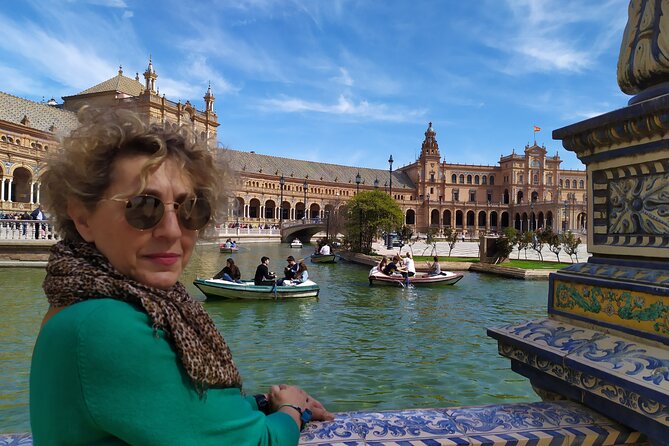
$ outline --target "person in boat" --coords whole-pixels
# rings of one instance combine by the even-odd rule
[[[376,268],[377,268],[377,271],[382,272],[383,272],[388,262],[388,257],[384,256],[383,255],[379,263]]]
[[[438,256],[434,256],[433,259],[434,260],[432,264],[429,264],[429,270],[428,275],[432,276],[439,275],[441,274],[441,270]]]
[[[190,259],[199,233],[213,223],[223,191],[226,169],[215,162],[207,144],[184,129],[176,130],[157,124],[149,124],[130,110],[110,108],[102,112],[80,111],[81,126],[64,139],[61,150],[48,157],[40,176],[43,204],[62,239],[52,247],[43,286],[49,305],[33,350],[30,374],[30,421],[34,444],[77,446],[99,444],[155,445],[164,444],[219,444],[298,445],[300,428],[312,413],[314,419],[333,419],[320,403],[300,388],[283,384],[271,386],[267,392],[247,397],[242,389],[242,379],[226,342],[202,304],[191,297],[179,279]]]
[[[228,238],[225,242],[224,247],[226,248],[230,248],[232,247],[232,243],[230,238]]]
[[[298,265],[298,269],[295,274],[295,278],[293,279],[293,283],[302,283],[306,282],[309,278],[308,269],[304,261],[305,260],[301,260]]]
[[[405,274],[409,277],[413,277],[416,273],[415,263],[413,259],[411,252],[407,252],[403,262],[405,270]]]
[[[331,254],[331,250],[330,246],[326,243],[324,243],[319,252],[322,255],[329,255]]]
[[[260,285],[267,286],[274,286],[276,282],[276,275],[272,272],[269,271],[270,258],[266,256],[261,257],[261,262],[258,266],[255,273],[254,280],[254,284],[260,286]]]
[[[296,261],[294,257],[291,255],[287,257],[287,264],[284,269],[284,280],[291,280],[295,278],[297,270],[298,270],[299,266]]]
[[[236,241],[232,240],[231,243],[231,248],[236,248],[237,246],[237,245]]]
[[[226,266],[213,277],[213,279],[221,279],[232,282],[238,283],[242,283],[241,278],[241,273],[239,268],[238,268],[231,257],[226,260]]]
[[[398,271],[398,263],[400,263],[400,259],[399,256],[394,256],[385,266],[382,270],[383,273],[387,275],[391,275]]]

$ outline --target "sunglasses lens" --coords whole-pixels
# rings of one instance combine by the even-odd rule
[[[147,195],[141,195],[132,198],[126,203],[125,215],[126,221],[132,226],[138,229],[143,230],[151,228],[159,223],[164,213],[164,205],[158,198]]]
[[[211,208],[209,204],[205,199],[199,198],[191,198],[180,204],[178,210],[178,217],[181,224],[184,228],[191,230],[198,230],[204,227],[209,221],[211,217]]]

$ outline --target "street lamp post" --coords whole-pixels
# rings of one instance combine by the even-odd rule
[[[532,201],[530,205],[531,212],[532,222],[530,229],[533,230],[537,229],[536,228],[536,224],[534,212],[534,202]]]
[[[358,203],[359,207],[359,247],[361,253],[362,251],[362,209]],[[356,195],[360,194],[359,193],[359,189],[361,181],[361,177],[359,173],[360,172],[358,172],[355,178],[356,186]]]
[[[430,207],[430,194],[428,193],[426,194],[427,202],[427,214],[428,230],[431,226],[431,222]]]
[[[307,215],[307,192],[308,184],[306,179],[305,179],[303,184],[304,198],[304,207],[303,218],[303,222],[306,223]]]
[[[392,199],[392,169],[393,159],[392,154],[391,154],[388,160],[389,164],[389,193]]]
[[[281,229],[283,218],[283,192],[285,183],[285,179],[283,175],[282,175],[279,180],[280,184],[281,196],[280,200],[279,213],[280,219],[279,217],[280,222],[279,226]]]
[[[569,229],[569,219],[568,208],[569,204],[567,199],[564,202],[564,225],[563,232],[566,233]]]
[[[325,212],[326,224],[326,244],[329,240],[329,219],[330,211],[326,210]]]

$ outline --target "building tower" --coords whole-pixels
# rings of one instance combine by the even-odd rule
[[[152,59],[150,55],[148,67],[144,73],[145,83],[145,91],[152,93],[156,93],[155,86],[155,82],[158,76],[156,73],[152,64]]]

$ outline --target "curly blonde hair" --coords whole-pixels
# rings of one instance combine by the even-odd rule
[[[97,110],[85,107],[79,112],[80,126],[62,140],[61,149],[51,155],[41,176],[41,203],[50,216],[62,238],[77,240],[81,238],[67,211],[67,203],[72,199],[77,199],[93,211],[111,183],[112,164],[119,157],[129,155],[147,155],[149,159],[140,172],[140,192],[144,189],[150,174],[167,159],[174,161],[181,170],[192,182],[196,195],[209,201],[213,214],[210,224],[215,221],[228,199],[222,191],[230,181],[230,172],[222,165],[216,163],[212,151],[205,141],[199,141],[193,132],[183,127],[175,131],[168,126],[147,123],[136,113],[130,110],[114,109]]]

